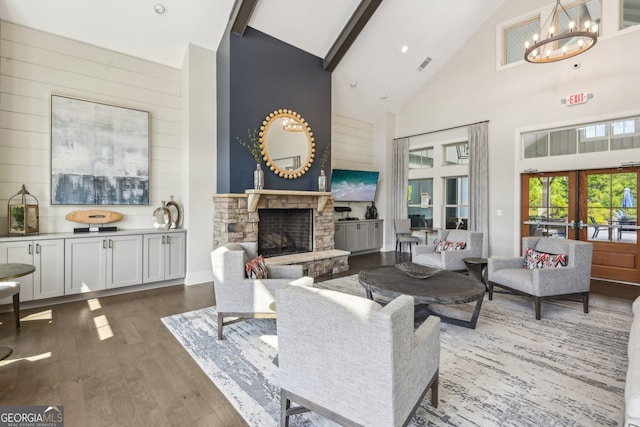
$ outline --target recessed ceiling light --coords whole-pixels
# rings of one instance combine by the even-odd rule
[[[158,3],[154,5],[154,10],[158,15],[162,15],[166,14],[167,10],[167,9],[164,4]]]
[[[401,48],[401,53],[403,53],[403,54],[407,52],[409,48],[407,45],[403,45]]]
[[[356,87],[358,86],[358,82],[356,81],[352,81],[350,84],[351,87],[354,88],[352,87]]]

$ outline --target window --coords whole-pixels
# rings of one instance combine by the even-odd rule
[[[412,228],[413,227],[421,227],[432,228],[433,226],[432,204],[433,186],[433,179],[411,179],[408,184],[408,210]]]
[[[557,16],[557,22],[554,24],[558,30],[557,35],[569,31],[569,24],[572,20],[578,29],[582,29],[585,23],[589,22],[591,25],[596,24],[598,25],[598,29],[600,29],[601,11],[601,4],[600,0],[588,0],[571,7],[566,7],[565,9],[567,13],[559,13]],[[563,45],[572,43],[571,39],[558,40],[558,48],[562,48]]]
[[[640,3],[636,0],[621,0],[622,5],[621,6],[621,29],[623,29],[640,24]]]
[[[504,31],[504,48],[503,65],[506,65],[515,62],[524,60],[524,45],[527,40],[531,40],[534,34],[538,33],[540,28],[540,18],[537,17],[508,28]]]
[[[469,200],[468,183],[468,176],[461,177],[445,178],[445,229],[454,229],[456,228],[467,229],[468,223]]]
[[[409,169],[418,169],[433,168],[433,148],[431,147],[417,150],[411,150],[409,153]]]
[[[582,0],[565,7],[563,11],[556,14],[555,22],[549,19],[555,5],[549,2],[549,7],[542,10],[534,16],[511,25],[505,24],[502,38],[502,58],[501,65],[506,65],[518,62],[524,62],[525,41],[532,42],[534,34],[541,34],[546,35],[551,25],[556,29],[555,34],[565,33],[569,30],[570,22],[573,21],[576,28],[584,28],[584,23],[597,24],[601,29],[601,0]],[[627,5],[630,25],[635,25],[640,19],[636,5],[638,0],[621,0]],[[564,44],[572,43],[573,39],[561,39],[556,42],[555,49],[561,49]]]
[[[640,148],[640,117],[617,119],[605,122],[590,123],[574,127],[524,133],[522,137],[523,152],[524,158],[534,158],[608,151]]]
[[[611,122],[611,150],[619,150],[635,148],[640,148],[640,134],[638,130],[640,126],[640,118],[636,118],[634,119]]]
[[[468,142],[461,142],[456,144],[444,146],[445,154],[444,156],[445,160],[445,165],[452,165],[469,164],[469,146]]]

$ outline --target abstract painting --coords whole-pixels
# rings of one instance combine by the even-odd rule
[[[145,111],[51,94],[51,205],[149,205],[149,133],[150,113]]]

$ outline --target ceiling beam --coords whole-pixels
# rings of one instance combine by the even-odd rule
[[[236,0],[232,14],[232,18],[233,23],[231,27],[231,32],[238,35],[242,37],[247,27],[252,14],[256,4],[257,4],[258,0]]]
[[[323,61],[324,70],[330,72],[334,71],[337,66],[357,37],[383,0],[362,0],[359,5],[325,57]]]

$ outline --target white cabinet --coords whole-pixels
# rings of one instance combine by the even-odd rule
[[[73,294],[134,285],[142,283],[142,258],[143,254],[142,241],[142,235],[123,235],[119,236],[91,237],[65,239],[65,295]]]
[[[185,266],[186,234],[183,232],[173,232],[164,234],[148,234],[144,235],[143,283],[147,283],[182,278],[185,276]]]
[[[383,220],[363,220],[361,221],[347,221],[336,223],[334,236],[335,248],[355,252],[372,251],[380,249],[382,245],[382,228]]]
[[[43,240],[21,240],[0,242],[0,263],[22,263],[35,265],[36,269],[34,273],[15,279],[21,284],[20,301],[27,301],[55,297],[64,295],[64,239]]]

